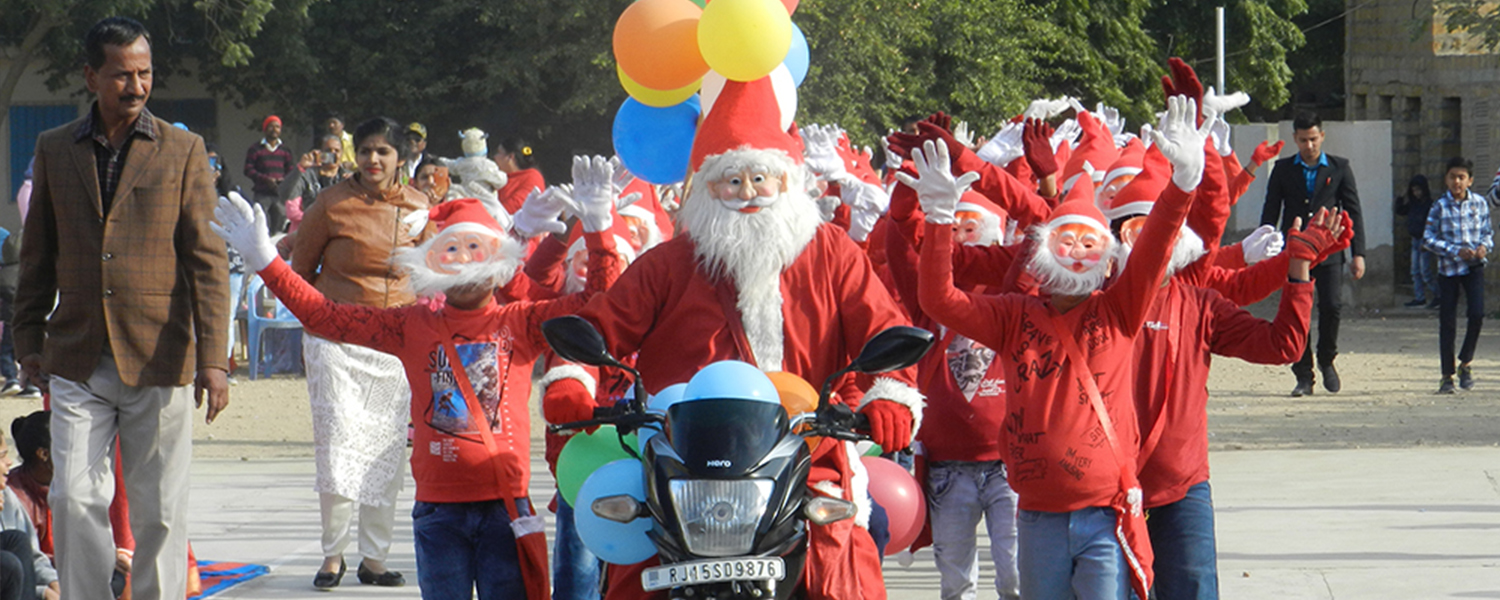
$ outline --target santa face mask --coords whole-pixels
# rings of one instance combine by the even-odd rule
[[[954,240],[964,245],[975,245],[980,243],[984,224],[982,215],[976,212],[968,211],[959,211],[954,214],[958,222],[954,227]]]
[[[725,173],[718,179],[708,183],[708,188],[712,196],[731,209],[744,213],[755,213],[775,202],[787,189],[787,182],[785,176],[776,176],[755,167],[748,167],[739,170]]]
[[[426,266],[436,273],[444,275],[454,275],[459,273],[463,267],[472,263],[487,263],[500,252],[500,241],[498,237],[474,231],[459,230],[440,233],[434,240],[426,255]]]
[[[1136,175],[1119,175],[1102,188],[1099,192],[1100,205],[1105,206],[1110,206],[1115,198],[1122,189],[1135,179]]]
[[[636,253],[640,253],[648,243],[651,237],[648,229],[649,225],[639,218],[628,215],[621,215],[624,220],[630,235],[628,240],[632,248]]]
[[[1109,239],[1094,229],[1082,224],[1071,223],[1060,225],[1052,231],[1047,243],[1047,248],[1061,267],[1074,273],[1083,273],[1096,269],[1106,257],[1109,247]]]

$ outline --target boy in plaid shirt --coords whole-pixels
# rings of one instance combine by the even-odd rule
[[[1440,345],[1442,380],[1437,394],[1455,394],[1453,377],[1455,373],[1454,352],[1456,325],[1457,292],[1462,289],[1467,300],[1467,325],[1464,343],[1458,357],[1461,362],[1457,367],[1458,386],[1466,390],[1472,389],[1474,383],[1471,366],[1484,315],[1484,280],[1483,269],[1494,243],[1488,205],[1482,197],[1469,191],[1472,180],[1473,162],[1461,157],[1454,157],[1447,161],[1444,180],[1447,192],[1434,203],[1429,213],[1422,246],[1438,256],[1440,313]]]

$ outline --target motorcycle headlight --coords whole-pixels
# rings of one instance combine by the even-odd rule
[[[670,487],[675,513],[682,528],[687,548],[694,555],[714,557],[744,555],[752,550],[757,526],[767,507],[775,483],[767,478],[746,480],[671,480]]]

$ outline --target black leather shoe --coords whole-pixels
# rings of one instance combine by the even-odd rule
[[[339,569],[336,573],[319,571],[315,576],[313,582],[313,586],[318,589],[330,589],[338,586],[346,571],[346,564],[341,557]]]
[[[1297,384],[1291,392],[1291,397],[1298,397],[1309,396],[1314,393],[1314,381],[1310,378],[1308,379],[1299,379]]]
[[[360,583],[374,585],[384,587],[399,587],[404,586],[405,582],[403,575],[401,573],[391,570],[377,574],[367,568],[362,561],[357,570],[357,576]]]
[[[1333,363],[1320,366],[1320,370],[1323,377],[1323,386],[1329,393],[1336,393],[1340,391],[1341,387],[1341,382],[1337,371]]]

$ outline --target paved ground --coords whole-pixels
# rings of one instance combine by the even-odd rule
[[[1231,451],[1214,454],[1214,488],[1217,504],[1222,596],[1228,598],[1331,599],[1500,598],[1500,466],[1500,448],[1422,448],[1408,449]],[[204,559],[246,561],[271,565],[272,573],[227,591],[221,598],[327,598],[309,585],[319,560],[317,503],[311,490],[312,469],[310,460],[243,460],[204,460],[195,465],[191,524],[195,550]],[[893,600],[937,599],[936,576],[927,550],[909,568],[887,563],[888,586]],[[415,583],[409,518],[398,518],[397,545],[389,563]],[[359,597],[418,597],[416,586],[392,590],[357,585],[351,572],[338,594]],[[549,482],[543,476],[535,482],[533,495],[541,499]],[[409,485],[399,506],[409,511],[412,490]],[[986,567],[981,577],[989,581],[993,572]]]

